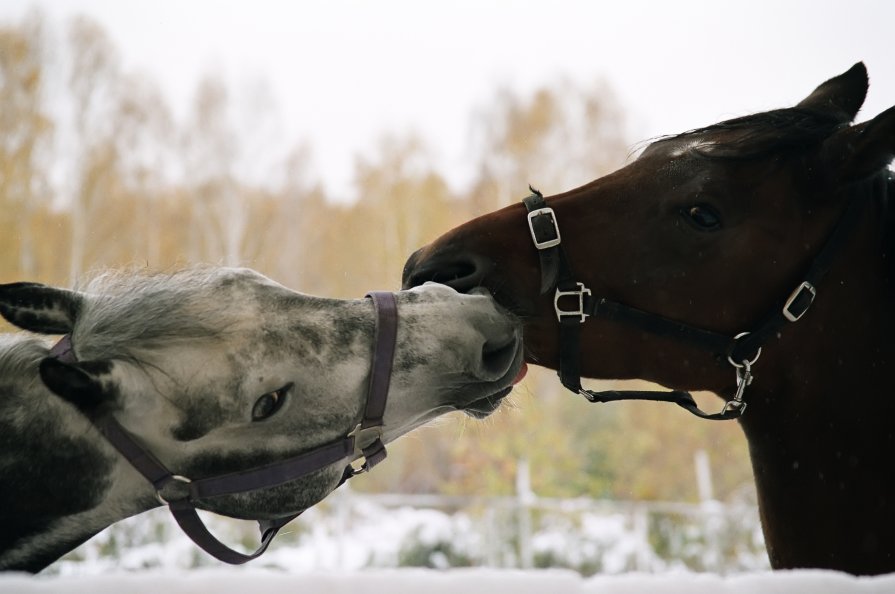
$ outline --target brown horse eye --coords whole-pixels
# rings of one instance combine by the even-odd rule
[[[707,231],[713,231],[719,229],[721,225],[720,217],[717,213],[711,206],[704,204],[697,204],[683,210],[682,212],[686,217],[697,229]]]
[[[276,413],[282,406],[286,399],[286,395],[291,387],[291,383],[275,391],[264,394],[257,400],[253,407],[252,414],[252,421],[258,421],[266,419]]]

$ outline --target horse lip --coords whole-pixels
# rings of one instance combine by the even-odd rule
[[[483,419],[497,410],[505,397],[510,394],[518,381],[523,376],[522,369],[526,364],[524,360],[524,344],[520,336],[517,345],[517,351],[513,363],[504,376],[494,384],[501,387],[496,391],[484,397],[475,400],[457,408],[468,415],[478,419]]]
[[[508,291],[504,282],[498,277],[489,277],[482,286],[489,291],[495,302],[502,307],[505,311],[518,318],[528,318],[537,315],[537,309],[535,301],[529,299],[521,294],[517,295],[512,291]]]
[[[466,414],[472,417],[480,420],[485,418],[497,410],[505,397],[509,395],[513,388],[512,384],[493,394],[477,400],[462,407],[461,410]]]

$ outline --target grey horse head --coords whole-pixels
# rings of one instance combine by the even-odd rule
[[[76,291],[26,283],[0,286],[0,312],[10,322],[35,333],[70,334],[73,356],[69,362],[48,358],[47,345],[34,339],[0,341],[0,431],[8,435],[0,459],[6,496],[0,496],[0,513],[19,516],[20,528],[0,540],[0,568],[39,569],[110,523],[158,505],[153,488],[101,437],[91,422],[110,414],[174,473],[194,478],[244,470],[292,456],[347,434],[360,421],[371,367],[374,309],[369,300],[344,301],[307,296],[288,289],[248,269],[201,268],[168,275],[105,275]],[[389,442],[447,412],[461,409],[480,418],[495,409],[519,373],[522,362],[520,326],[485,294],[464,295],[442,285],[431,284],[396,294],[399,314],[395,362],[384,420],[383,441]],[[277,518],[313,505],[337,486],[344,466],[334,464],[286,485],[206,500],[199,507],[234,517],[252,519]],[[34,512],[30,523],[15,507],[24,497]]]

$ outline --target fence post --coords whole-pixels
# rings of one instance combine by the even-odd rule
[[[638,502],[634,504],[633,513],[633,531],[640,543],[635,552],[634,563],[636,571],[647,572],[652,570],[651,555],[652,548],[649,544],[649,504],[644,502]]]
[[[699,449],[694,454],[694,459],[700,502],[700,517],[702,530],[704,535],[705,551],[702,557],[705,570],[718,572],[722,570],[722,556],[720,534],[724,520],[720,502],[716,501],[714,497],[710,462],[708,454],[704,449]]]
[[[349,528],[352,500],[352,492],[349,485],[345,484],[339,489],[335,498],[334,505],[336,515],[337,545],[338,557],[335,561],[334,568],[341,570],[349,570],[348,561],[348,554]]]
[[[525,569],[533,567],[533,554],[531,546],[532,522],[531,509],[535,496],[531,488],[529,460],[520,457],[517,462],[516,484],[519,551],[520,566]]]
[[[714,500],[713,489],[713,484],[711,474],[711,468],[707,452],[703,449],[695,450],[694,457],[694,461],[697,481],[697,485],[700,502],[704,502]]]

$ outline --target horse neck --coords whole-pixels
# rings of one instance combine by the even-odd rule
[[[95,428],[70,405],[47,390],[38,376],[38,362],[49,354],[46,345],[34,339],[0,335],[0,465],[2,469],[0,502],[0,570],[38,571],[93,535],[115,522],[152,506],[145,494],[146,487],[139,484]]]
[[[885,200],[874,200],[850,243],[818,288],[817,300],[802,320],[782,330],[777,344],[771,344],[754,368],[755,380],[747,391],[748,409],[741,421],[748,439],[768,549],[774,567],[831,567],[861,574],[895,570],[895,559],[884,558],[881,552],[895,550],[895,506],[880,498],[881,486],[895,482],[895,467],[888,458],[895,447],[891,426],[895,408],[890,381],[890,364],[895,361],[895,318],[892,314],[893,292],[888,271],[893,267],[882,255],[885,249],[878,226]]]

